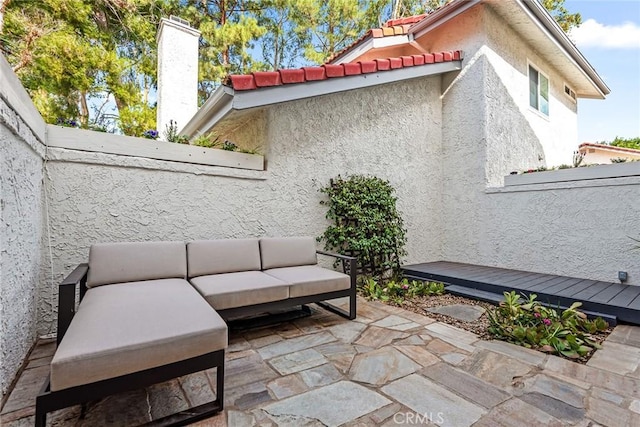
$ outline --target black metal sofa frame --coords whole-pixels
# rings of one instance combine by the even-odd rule
[[[51,392],[48,378],[36,399],[35,427],[42,427],[46,426],[46,413],[99,399],[118,393],[139,389],[175,378],[216,367],[216,400],[148,423],[149,426],[183,426],[210,417],[223,410],[224,394],[224,364],[225,350],[219,350],[214,352],[158,367],[93,383]],[[78,289],[81,301],[87,289],[86,285],[88,269],[88,264],[80,264],[59,286],[58,325],[57,345],[60,343],[74,316],[76,308],[76,293]]]

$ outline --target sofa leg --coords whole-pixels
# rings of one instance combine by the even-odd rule
[[[216,374],[216,400],[219,405],[221,411],[224,407],[224,386],[225,366],[224,359],[223,363],[217,367]]]
[[[357,295],[355,292],[349,296],[349,320],[353,320],[356,319],[357,313]]]
[[[45,427],[46,425],[46,412],[36,403],[35,421],[34,426],[37,427]]]

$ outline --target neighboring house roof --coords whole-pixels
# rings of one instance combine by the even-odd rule
[[[630,148],[613,146],[604,144],[592,143],[583,143],[579,145],[579,151],[585,151],[590,148],[598,150],[609,151],[614,153],[625,154],[629,154],[637,156],[640,156],[640,150]]]
[[[181,130],[181,134],[191,136],[199,132],[206,132],[215,124],[234,110],[245,110],[290,101],[367,87],[399,81],[460,70],[463,57],[463,51],[453,51],[380,59],[344,64],[326,64],[315,67],[304,67],[296,69],[286,69],[270,72],[255,72],[250,74],[229,76],[224,85],[218,87],[187,125]]]

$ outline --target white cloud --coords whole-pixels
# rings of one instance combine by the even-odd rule
[[[619,25],[605,25],[600,23],[593,19],[588,19],[577,28],[572,29],[569,35],[579,48],[592,47],[596,47],[614,49],[640,49],[640,25],[630,22],[626,22]]]

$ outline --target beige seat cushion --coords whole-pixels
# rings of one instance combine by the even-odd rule
[[[186,246],[185,242],[120,242],[95,244],[91,246],[89,256],[89,270],[87,284],[89,288],[101,285],[148,280],[172,278],[180,278],[185,279],[187,273]]]
[[[289,283],[278,279],[259,271],[229,273],[197,277],[190,280],[193,285],[215,309],[220,310],[282,300],[289,298]]]
[[[289,290],[289,295],[291,298],[349,289],[351,285],[349,276],[345,274],[314,265],[301,266],[281,268],[266,270],[265,273],[278,279],[291,283]]]
[[[284,238],[260,238],[260,250],[262,265],[262,270],[285,267],[317,264],[315,240],[313,237],[288,237]]]
[[[259,271],[261,267],[260,252],[258,239],[221,239],[219,240],[203,240],[190,242],[187,244],[188,264],[188,277],[193,277],[224,273],[247,271]]]
[[[51,389],[55,391],[115,377],[156,367],[223,349],[227,347],[227,326],[221,318],[185,279],[166,279],[100,286],[88,290],[67,332],[55,353],[51,365]]]

